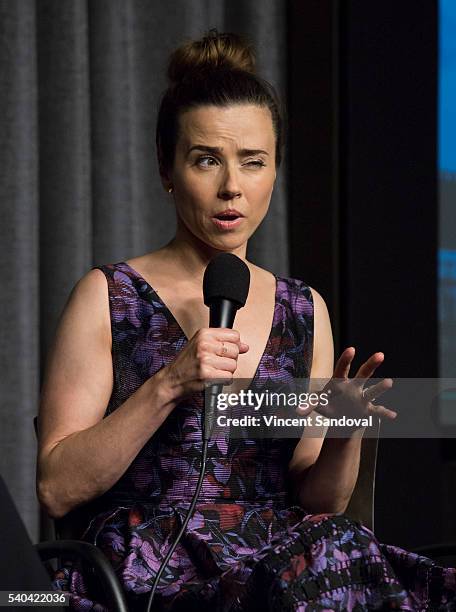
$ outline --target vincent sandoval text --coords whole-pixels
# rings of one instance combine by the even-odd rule
[[[314,425],[332,427],[369,427],[373,426],[372,416],[356,418],[349,418],[344,415],[340,417],[334,418],[325,417],[321,415],[301,417],[290,417],[284,418],[273,415],[269,416],[263,415],[262,418],[264,424],[268,427],[309,427]],[[249,415],[245,415],[240,418],[234,418],[223,415],[217,416],[217,425],[222,427],[231,426],[235,427],[256,426],[261,426],[261,418]]]

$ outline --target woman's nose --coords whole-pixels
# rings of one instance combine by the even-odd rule
[[[242,193],[241,187],[235,170],[227,168],[223,176],[223,179],[219,189],[219,197],[226,200],[241,197]]]

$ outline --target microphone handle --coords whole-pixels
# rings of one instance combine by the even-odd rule
[[[238,306],[234,301],[223,298],[219,298],[210,304],[210,314],[209,327],[219,327],[232,328],[237,310]],[[206,393],[205,411],[203,427],[203,440],[209,440],[211,435],[213,423],[216,412],[216,402],[218,394],[222,392],[223,384],[216,383],[210,386]]]
[[[210,312],[209,327],[219,327],[232,328],[234,323],[235,316],[239,305],[234,301],[223,298],[219,298],[210,304]]]

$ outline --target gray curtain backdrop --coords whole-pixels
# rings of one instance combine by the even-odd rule
[[[187,37],[200,38],[211,26],[248,35],[256,47],[259,73],[275,85],[282,99],[286,100],[287,48],[286,2],[282,0],[166,0],[0,0],[0,130],[1,288],[0,469],[34,543],[39,539],[40,513],[35,491],[36,444],[32,418],[37,414],[44,361],[61,312],[74,284],[94,265],[123,260],[154,250],[170,239],[175,229],[173,206],[160,184],[154,143],[156,116],[160,95],[166,85],[165,70],[168,53]],[[278,274],[288,275],[286,161],[280,169],[268,216],[249,246],[249,256],[257,263]]]

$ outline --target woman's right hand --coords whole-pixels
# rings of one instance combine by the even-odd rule
[[[233,379],[233,375],[237,367],[238,355],[248,352],[249,346],[241,341],[239,332],[235,329],[225,328],[200,328],[189,341],[171,364],[163,368],[161,377],[175,399],[181,399],[204,389],[207,381],[215,380],[230,384]]]

